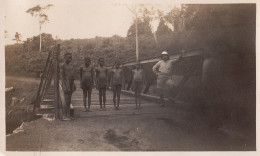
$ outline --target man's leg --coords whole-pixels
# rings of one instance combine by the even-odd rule
[[[119,108],[120,98],[121,89],[121,85],[119,85],[116,87],[117,97],[117,108]]]
[[[102,108],[102,93],[103,95],[102,90],[100,87],[99,92],[99,97],[100,107],[100,111]]]
[[[139,106],[140,109],[141,107],[141,95],[142,89],[140,85],[139,84],[138,92]]]
[[[69,108],[69,117],[71,118],[72,117],[70,113],[70,107],[72,95],[72,90],[70,93],[69,99],[69,103],[68,106],[69,104],[68,110]]]
[[[65,95],[65,101],[66,99],[65,104],[66,102],[65,113],[67,118],[70,118],[70,109],[71,97],[72,93],[70,92],[67,93],[63,95]]]
[[[136,109],[138,108],[138,92],[136,88],[134,89],[135,95],[135,97]]]
[[[64,91],[64,96],[65,104],[63,108],[64,110],[64,115],[63,113],[64,118],[67,117],[67,112],[68,114],[67,109],[68,97],[68,93],[65,93]]]
[[[87,92],[84,88],[83,91],[83,97],[84,109],[85,109],[84,112],[86,111],[86,100]]]
[[[116,86],[113,86],[113,98],[114,108],[116,108]]]
[[[88,90],[88,111],[90,111],[91,100],[92,88],[93,87],[89,87]]]
[[[165,106],[164,95],[163,89],[165,78],[164,77],[159,75],[157,79],[157,87],[158,93],[160,97],[161,105],[163,108]]]
[[[164,93],[162,88],[158,88],[158,90],[161,102],[161,106],[164,107],[165,105],[164,97]]]
[[[103,100],[104,106],[104,110],[106,110],[106,88],[103,88]]]

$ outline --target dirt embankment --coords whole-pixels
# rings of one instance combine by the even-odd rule
[[[6,94],[6,105],[5,103],[6,109],[6,134],[10,134],[16,128],[20,126],[22,122],[32,120],[32,103],[35,98],[37,91],[39,83],[40,82],[32,78],[20,77],[13,77],[7,76],[6,79],[6,84],[5,88],[9,88],[11,87],[15,88],[7,93]]]

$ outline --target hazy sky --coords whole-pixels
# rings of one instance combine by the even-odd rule
[[[54,39],[57,35],[60,39],[83,38],[92,38],[96,36],[102,36],[107,37],[112,36],[116,34],[122,36],[126,36],[128,30],[133,21],[133,15],[128,9],[125,4],[127,3],[130,7],[133,5],[133,1],[127,0],[97,0],[93,1],[85,0],[9,0],[5,2],[5,29],[9,33],[5,41],[7,45],[15,42],[11,40],[14,38],[15,32],[18,32],[22,34],[22,40],[26,40],[28,38],[39,34],[39,26],[37,18],[31,16],[30,14],[26,13],[26,10],[37,5],[44,6],[51,4],[55,5],[46,12],[49,17],[50,22],[43,25],[42,32],[53,34]],[[173,4],[174,3],[163,3],[165,4],[154,5],[166,12],[169,11]],[[145,3],[145,0],[142,2]]]

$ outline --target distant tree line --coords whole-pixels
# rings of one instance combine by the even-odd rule
[[[252,4],[236,4],[204,5],[183,5],[179,8],[174,7],[169,13],[165,14],[159,10],[152,9],[142,6],[140,10],[140,15],[137,20],[138,24],[140,60],[142,59],[159,56],[162,50],[167,50],[170,54],[181,51],[182,49],[186,50],[198,48],[209,48],[205,51],[210,55],[222,55],[222,53],[234,52],[246,57],[252,57],[253,53],[248,54],[249,51],[254,51],[255,33],[256,6]],[[17,58],[21,58],[19,62],[23,62],[24,66],[24,70],[29,72],[34,70],[37,63],[44,66],[45,54],[33,54],[41,48],[43,52],[48,51],[50,46],[57,43],[61,43],[61,55],[66,51],[72,52],[75,60],[75,66],[78,67],[82,64],[84,56],[90,56],[95,62],[98,57],[105,57],[107,65],[111,66],[115,60],[119,60],[123,62],[135,61],[135,19],[128,30],[126,37],[121,37],[117,35],[110,37],[97,37],[89,39],[76,39],[64,40],[54,39],[51,34],[43,33],[37,36],[30,37],[22,43],[6,46],[6,65],[7,70],[14,71],[23,68],[23,66],[18,66],[14,69],[17,64]],[[160,21],[154,36],[151,30],[151,21],[155,20],[155,19]],[[42,41],[40,46],[40,37]],[[37,58],[37,55],[42,56]]]

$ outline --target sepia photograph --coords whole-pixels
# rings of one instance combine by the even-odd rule
[[[3,18],[3,56],[3,84],[5,88],[2,94],[5,98],[0,114],[4,116],[1,128],[5,141],[3,145],[3,155],[10,155],[14,152],[29,152],[30,155],[37,156],[47,152],[201,152],[257,152],[257,141],[256,80],[256,58],[257,3],[252,1],[241,3],[189,3],[184,1],[112,0],[3,0],[4,13]]]

